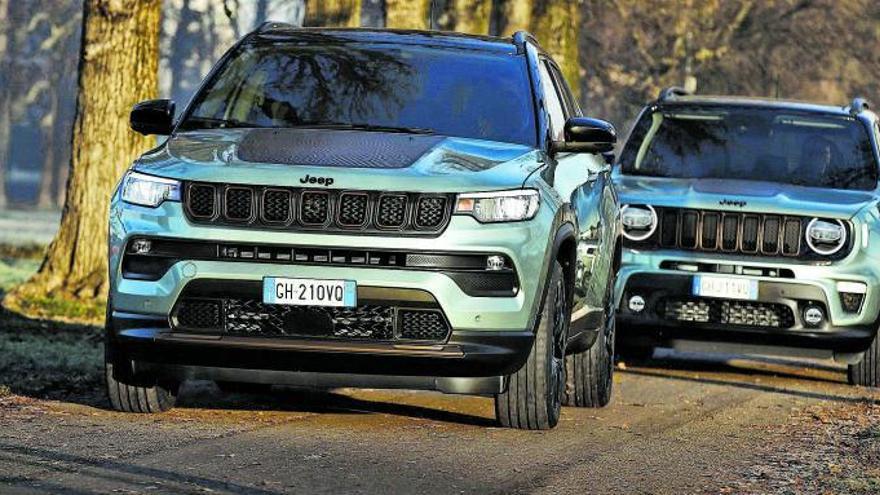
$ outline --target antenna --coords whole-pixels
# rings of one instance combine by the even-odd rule
[[[436,0],[431,0],[430,2],[429,21],[428,25],[430,30],[436,30],[435,20],[436,22],[435,13]]]

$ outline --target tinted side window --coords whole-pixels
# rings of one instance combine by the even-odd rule
[[[559,92],[563,98],[563,102],[566,108],[566,112],[567,116],[578,116],[582,115],[581,110],[566,80],[557,67],[553,66],[550,66],[550,70],[553,76]]]
[[[539,66],[541,77],[542,87],[544,94],[546,107],[550,117],[551,138],[555,141],[560,141],[564,140],[564,131],[565,113],[562,102],[547,66],[546,62],[542,62]]]

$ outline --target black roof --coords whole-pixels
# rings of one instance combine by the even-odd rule
[[[678,106],[710,106],[714,107],[723,106],[748,107],[784,110],[799,112],[829,114],[848,116],[852,115],[851,106],[839,106],[827,104],[821,104],[792,100],[783,100],[771,98],[743,96],[687,95],[675,95],[674,97],[656,102],[661,108],[668,108]],[[859,109],[858,114],[865,110]]]
[[[250,35],[254,39],[264,41],[315,42],[348,42],[402,44],[449,48],[467,49],[501,53],[517,53],[518,49],[513,38],[507,38],[438,31],[360,28],[301,28],[281,23],[266,23]]]

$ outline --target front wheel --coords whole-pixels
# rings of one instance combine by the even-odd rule
[[[855,364],[848,366],[848,380],[850,384],[871,387],[880,387],[880,333],[878,333],[868,350],[865,353],[861,361]]]
[[[507,391],[495,396],[495,406],[496,416],[501,426],[531,430],[543,430],[552,428],[558,423],[565,384],[565,351],[570,313],[562,266],[559,262],[554,262],[551,269],[549,284],[535,333],[535,339],[527,361],[519,371],[509,376]]]
[[[131,370],[131,362],[124,358],[114,345],[109,329],[105,341],[105,382],[107,394],[112,409],[122,412],[143,413],[155,413],[167,411],[175,405],[179,385],[175,383],[165,383],[148,376],[135,377]]]
[[[606,406],[610,401],[612,395],[615,346],[616,334],[616,316],[613,304],[613,277],[610,277],[607,297],[605,319],[596,341],[588,350],[566,356],[567,380],[563,404],[567,406],[596,408]]]

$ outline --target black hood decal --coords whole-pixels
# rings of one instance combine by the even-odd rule
[[[246,162],[309,166],[390,169],[408,167],[446,138],[441,136],[323,129],[254,129],[244,136],[237,148],[237,158]]]

